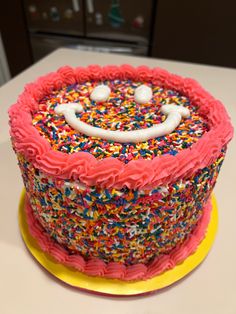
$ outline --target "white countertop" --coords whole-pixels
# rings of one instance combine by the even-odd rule
[[[55,70],[62,65],[83,66],[91,64],[119,64],[128,63],[134,65],[147,65],[151,67],[159,66],[177,74],[194,78],[200,82],[205,88],[224,103],[232,119],[234,126],[236,126],[236,70],[217,67],[198,65],[154,59],[131,57],[117,55],[83,52],[67,49],[59,49],[22,73],[0,88],[0,169],[1,179],[0,198],[1,202],[0,213],[0,314],[7,314],[39,314],[63,313],[74,314],[106,313],[118,314],[170,314],[175,313],[190,314],[236,314],[236,308],[236,205],[234,199],[235,191],[236,169],[235,165],[236,157],[236,143],[235,139],[231,142],[215,189],[215,193],[218,201],[219,217],[219,231],[212,250],[204,262],[191,274],[186,278],[173,286],[151,295],[140,297],[121,298],[100,296],[84,292],[70,287],[56,280],[40,267],[30,255],[24,245],[19,232],[17,217],[19,197],[23,186],[15,156],[11,148],[8,132],[8,123],[7,108],[16,101],[17,97],[22,91],[25,84],[46,73]]]

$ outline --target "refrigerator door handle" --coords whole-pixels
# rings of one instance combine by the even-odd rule
[[[93,0],[86,0],[87,7],[88,13],[93,14],[94,12],[94,4]]]
[[[79,0],[72,0],[72,7],[75,12],[79,12],[80,11],[80,7]]]

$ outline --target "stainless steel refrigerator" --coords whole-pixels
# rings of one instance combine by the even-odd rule
[[[85,50],[112,52],[139,55],[149,55],[153,21],[153,14],[156,1],[150,0],[68,0],[24,0],[24,5],[34,60],[37,60],[59,47],[68,47]]]

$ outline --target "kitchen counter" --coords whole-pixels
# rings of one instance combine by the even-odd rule
[[[22,91],[25,84],[48,72],[53,71],[62,65],[83,66],[90,64],[119,64],[128,63],[134,65],[146,65],[152,67],[158,66],[178,74],[194,78],[200,82],[205,88],[224,103],[232,119],[234,126],[236,125],[236,98],[235,94],[236,70],[217,67],[198,65],[154,59],[131,57],[117,55],[83,52],[67,49],[59,49],[19,75],[0,88],[0,165],[1,181],[0,198],[1,202],[0,211],[0,313],[5,314],[15,313],[20,314],[82,313],[87,314],[93,313],[132,314],[157,314],[161,313],[170,314],[177,313],[190,314],[236,314],[235,284],[236,280],[236,252],[235,248],[236,234],[236,214],[234,197],[235,192],[236,169],[235,165],[236,155],[236,143],[235,138],[230,144],[215,190],[215,194],[218,201],[219,219],[219,229],[214,245],[205,261],[187,277],[174,285],[153,294],[137,297],[115,297],[101,296],[81,291],[63,284],[50,275],[39,266],[28,252],[20,236],[17,218],[19,200],[23,185],[15,156],[11,147],[9,135],[7,109],[16,101],[17,97]]]

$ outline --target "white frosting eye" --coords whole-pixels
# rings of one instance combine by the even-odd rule
[[[90,95],[90,99],[99,102],[104,102],[109,98],[111,91],[111,89],[106,85],[101,84],[101,85],[96,86]]]
[[[153,93],[151,88],[145,85],[141,85],[135,89],[134,99],[137,103],[142,104],[148,103],[152,98]]]

